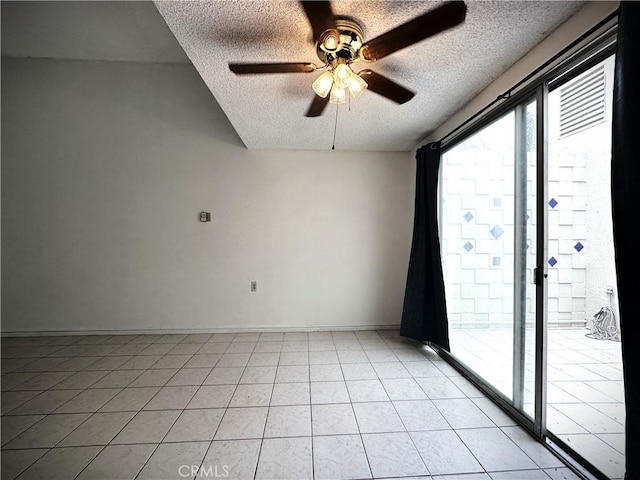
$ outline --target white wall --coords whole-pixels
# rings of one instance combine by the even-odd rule
[[[404,153],[270,151],[247,151],[191,66],[2,58],[2,331],[194,330],[296,328],[351,328],[398,324],[401,314],[413,219],[413,160]],[[198,223],[196,214],[203,209],[213,212],[212,223]],[[258,292],[250,293],[250,281],[258,281]]]

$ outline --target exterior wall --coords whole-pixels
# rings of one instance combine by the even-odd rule
[[[605,121],[560,139],[559,132],[559,92],[552,92],[549,97],[549,203],[552,198],[558,202],[552,209],[549,205],[549,257],[558,261],[552,267],[549,263],[549,321],[584,323],[592,320],[594,314],[603,306],[611,306],[617,315],[617,293],[611,210],[611,120],[614,66],[614,58],[610,57],[604,62],[605,84]],[[613,291],[611,298],[607,295],[608,288]]]
[[[452,328],[509,327],[513,323],[514,219],[514,117],[511,113],[447,152],[443,158],[441,186],[442,210],[441,221],[443,259],[449,318]],[[610,182],[611,130],[611,104],[614,60],[610,57],[605,63],[605,120],[577,133],[561,138],[559,133],[560,101],[559,89],[550,94],[548,181],[549,198],[545,202],[548,213],[548,321],[551,326],[585,326],[602,306],[611,306],[617,314],[617,292],[613,251]],[[531,284],[535,262],[535,152],[530,144],[527,154],[527,192],[527,198],[526,311],[528,323],[534,324],[535,290]],[[610,303],[608,291],[613,291]]]

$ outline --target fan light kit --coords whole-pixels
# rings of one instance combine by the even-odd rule
[[[352,70],[351,64],[359,59],[357,55],[363,44],[363,35],[362,30],[358,23],[351,19],[344,17],[335,17],[335,28],[324,31],[316,44],[318,58],[323,61],[327,69],[312,84],[313,91],[321,98],[325,98],[329,95],[329,103],[345,103],[347,96],[347,90],[355,97],[360,96],[368,86],[365,80]]]
[[[346,89],[355,97],[360,96],[369,85],[363,79],[353,72],[350,66],[340,62],[335,68],[331,68],[319,76],[312,84],[313,91],[320,97],[325,98],[330,94],[330,103],[344,103],[346,100]]]
[[[334,16],[330,1],[300,1],[312,28],[317,54],[324,66],[319,67],[312,63],[230,63],[229,67],[232,72],[239,74],[307,73],[325,70],[312,82],[312,89],[316,94],[306,114],[307,117],[316,117],[321,115],[328,103],[340,104],[345,103],[349,94],[357,98],[367,89],[385,97],[399,104],[407,103],[416,94],[384,76],[367,69],[355,72],[351,66],[358,62],[371,63],[404,48],[463,23],[466,16],[466,4],[462,1],[454,1],[448,2],[393,29],[365,43],[363,30],[357,21],[350,17]]]

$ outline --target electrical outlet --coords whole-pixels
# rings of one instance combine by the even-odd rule
[[[257,283],[256,281],[252,281],[251,284],[251,292],[256,292],[257,290]]]
[[[199,213],[199,218],[200,222],[210,222],[211,220],[211,213],[209,212],[204,212],[204,211]]]

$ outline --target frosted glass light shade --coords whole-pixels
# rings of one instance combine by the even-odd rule
[[[346,102],[346,89],[338,87],[335,83],[331,89],[329,102],[339,104]]]
[[[344,64],[338,64],[334,70],[334,82],[338,87],[343,89],[348,87],[348,83],[352,77],[353,73],[351,69],[348,65]]]
[[[352,95],[356,97],[360,96],[369,85],[358,75],[352,72],[351,78],[348,83],[348,88]]]
[[[322,98],[326,98],[330,92],[333,84],[333,75],[331,71],[327,71],[322,74],[313,82],[312,87],[315,93]]]

